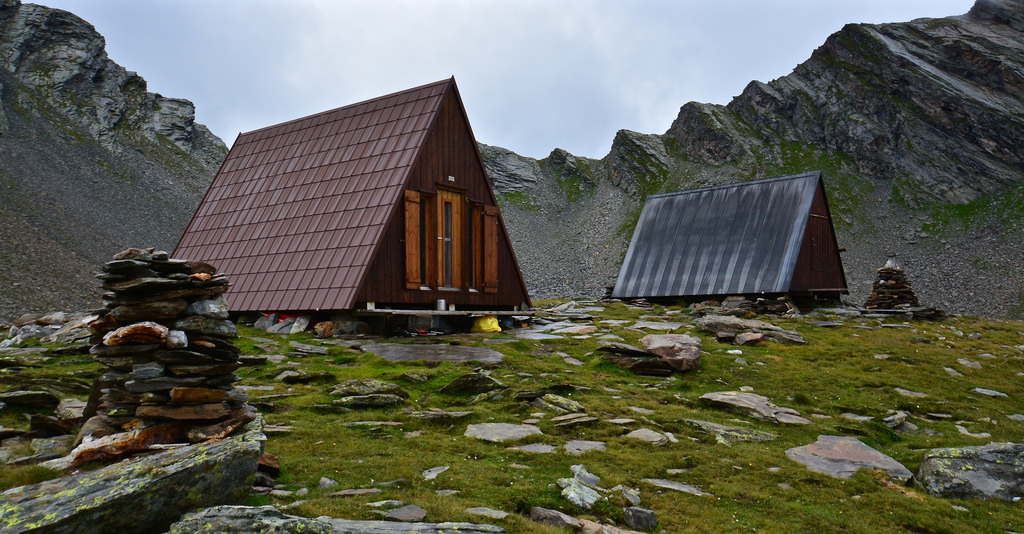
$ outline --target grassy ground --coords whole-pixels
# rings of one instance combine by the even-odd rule
[[[693,330],[689,313],[680,307],[637,309],[610,303],[591,322],[600,328],[591,338],[526,341],[509,333],[456,335],[394,342],[451,342],[494,349],[504,354],[503,362],[484,365],[513,391],[550,390],[581,403],[599,421],[581,426],[557,427],[550,419],[560,414],[543,413],[511,396],[475,402],[471,395],[442,394],[440,388],[482,364],[391,362],[354,349],[329,345],[328,356],[291,357],[283,364],[241,368],[242,384],[273,386],[273,390],[251,390],[250,400],[264,403],[267,423],[291,426],[291,432],[271,433],[266,450],[280,458],[282,473],[278,481],[288,489],[310,489],[290,514],[358,519],[380,518],[373,501],[398,500],[427,509],[427,522],[460,521],[495,524],[515,533],[562,533],[524,518],[535,505],[621,526],[625,499],[615,492],[589,510],[577,508],[560,495],[557,479],[572,476],[570,467],[579,463],[601,478],[602,488],[622,485],[639,489],[643,506],[658,514],[658,532],[803,532],[816,531],[950,533],[1024,531],[1022,503],[941,499],[925,495],[919,486],[895,484],[878,472],[861,471],[848,481],[814,473],[785,456],[786,449],[811,443],[821,434],[853,436],[891,456],[915,473],[927,449],[1021,440],[1023,425],[1005,416],[1024,412],[1024,323],[956,317],[937,322],[854,318],[837,328],[812,326],[809,318],[766,318],[805,336],[807,345],[766,343],[731,354],[709,334]],[[601,360],[597,335],[614,333],[635,346],[646,332],[629,328],[634,320],[648,317],[685,323],[678,331],[701,336],[705,353],[701,369],[667,378],[640,377]],[[801,426],[781,426],[703,406],[697,398],[710,391],[738,390],[745,385],[779,405],[795,408],[814,423]],[[354,378],[376,378],[398,384],[412,395],[404,408],[343,411],[331,405],[331,385]],[[469,423],[518,422],[537,417],[544,433],[513,444],[485,442],[462,435]],[[768,442],[722,445],[684,423],[689,418],[772,432],[779,438]],[[238,343],[247,354],[289,353],[289,342],[320,343],[309,335],[275,336],[242,327]],[[44,378],[62,374],[86,376],[99,368],[84,357],[60,357],[9,378]],[[573,456],[566,453],[534,454],[511,450],[509,446],[534,442],[560,446],[572,439],[605,441],[608,449]],[[409,417],[407,411],[435,408],[472,411],[473,415],[453,423],[435,423]],[[285,369],[330,373],[335,381],[289,386],[273,378]],[[53,475],[26,468],[0,467],[0,489]],[[678,441],[659,448],[624,436],[639,427],[671,433]],[[658,488],[642,481],[661,477],[697,486],[712,496],[698,496]],[[880,421],[894,410],[903,410],[920,430],[911,434],[894,431]],[[380,495],[327,497],[332,490],[380,487]],[[498,521],[467,513],[466,508],[482,506],[511,513]],[[20,412],[0,409],[1,425],[25,426]],[[289,504],[301,499],[253,496],[248,504]],[[994,399],[970,391],[979,386],[1009,395]],[[450,467],[434,479],[425,479],[421,472],[441,465]],[[340,483],[325,491],[316,487],[322,476]],[[861,423],[840,416],[848,412],[875,418]],[[958,431],[958,424],[973,433],[990,433],[990,438],[972,438]],[[925,398],[904,397],[894,387],[925,393]],[[624,426],[606,421],[617,417],[636,420]],[[982,364],[974,370],[957,362],[962,358]],[[582,367],[566,364],[565,355],[583,361]],[[630,321],[620,325],[597,322],[606,318]],[[273,338],[272,347],[251,338]],[[459,490],[453,495],[438,495],[444,489]]]

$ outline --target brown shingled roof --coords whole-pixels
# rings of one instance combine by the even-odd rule
[[[229,275],[233,289],[228,294],[231,307],[235,311],[281,310],[350,309],[375,248],[398,201],[412,167],[447,91],[455,85],[452,78],[239,135],[174,253],[175,257],[203,259]]]

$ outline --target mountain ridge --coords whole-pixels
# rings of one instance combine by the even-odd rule
[[[146,80],[107,58],[104,39],[89,23],[68,12],[12,0],[0,0],[0,240],[5,244],[0,249],[0,317],[62,309],[86,309],[98,305],[99,288],[92,276],[112,252],[132,246],[173,247],[227,152],[223,142],[195,120],[195,107],[189,100],[168,98],[146,91]]]
[[[665,134],[618,131],[609,154],[600,160],[572,156],[576,169],[587,169],[578,179],[566,181],[563,167],[551,163],[568,160],[560,149],[536,161],[487,146],[483,152],[503,204],[527,279],[538,298],[557,295],[569,287],[582,296],[595,297],[616,278],[618,266],[606,256],[623,256],[644,196],[648,194],[818,170],[825,172],[826,185],[851,287],[850,303],[863,303],[877,270],[890,256],[903,265],[925,302],[951,312],[990,316],[1024,314],[1024,274],[1021,270],[1024,192],[1024,2],[1005,0],[979,0],[966,15],[883,24],[849,24],[831,36],[790,74],[768,82],[753,81],[727,105],[686,102]],[[553,234],[552,245],[528,243],[540,228]],[[591,225],[596,209],[603,220],[614,227]],[[536,266],[554,262],[556,275]]]
[[[904,266],[923,303],[951,312],[985,316],[1024,317],[1024,100],[1024,2],[1008,0],[979,0],[966,15],[877,25],[851,24],[831,36],[789,74],[768,82],[753,81],[727,105],[686,102],[667,131],[659,134],[619,130],[603,159],[580,157],[558,148],[542,159],[529,158],[500,147],[479,145],[532,296],[601,298],[615,280],[646,195],[821,169],[823,173],[850,284],[852,303],[864,302],[878,269],[891,257]],[[225,144],[195,120],[192,102],[147,92],[145,80],[108,59],[103,38],[87,22],[70,13],[13,0],[0,0],[0,241],[0,319],[56,309],[85,309],[99,301],[93,273],[112,251],[135,245],[172,249],[226,154]]]

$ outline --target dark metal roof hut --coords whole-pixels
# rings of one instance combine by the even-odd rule
[[[648,196],[611,296],[618,298],[680,298],[690,300],[738,295],[751,297],[783,295],[835,299],[848,289],[820,171],[769,179]]]
[[[461,310],[515,310],[531,303],[454,79],[452,78],[239,135],[176,248],[175,257],[208,261],[230,277],[232,287],[226,296],[233,311],[301,311],[365,309],[369,306],[430,309],[441,299]]]

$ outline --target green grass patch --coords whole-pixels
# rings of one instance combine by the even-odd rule
[[[409,361],[394,363],[356,349],[326,344],[328,355],[291,356],[283,363],[239,368],[243,385],[271,386],[273,390],[250,390],[251,401],[270,407],[263,415],[268,423],[291,426],[292,432],[270,434],[266,451],[279,457],[283,473],[277,482],[289,489],[309,488],[305,502],[288,513],[354,519],[379,519],[372,502],[393,498],[425,508],[428,522],[459,521],[495,524],[516,533],[560,533],[525,518],[534,505],[621,526],[627,501],[615,490],[589,511],[573,506],[561,495],[557,480],[571,476],[571,466],[581,464],[600,477],[602,488],[621,486],[640,489],[641,506],[655,511],[660,525],[654,532],[834,532],[993,532],[1024,529],[1024,517],[1016,503],[948,500],[929,496],[918,485],[901,486],[876,473],[861,471],[848,481],[814,473],[786,457],[786,449],[811,443],[821,434],[854,436],[916,471],[927,449],[1020,440],[1021,424],[1006,416],[1023,412],[1024,332],[1023,322],[954,317],[933,323],[870,318],[850,319],[840,328],[817,327],[804,318],[761,317],[806,337],[807,345],[767,343],[745,348],[719,343],[711,333],[696,330],[690,311],[679,304],[634,308],[621,303],[605,303],[589,322],[599,328],[589,337],[536,341],[519,339],[510,333],[461,334],[429,339],[372,340],[404,343],[449,342],[498,350],[505,358],[499,363]],[[668,377],[639,376],[610,363],[601,357],[601,335],[613,335],[637,347],[646,332],[631,327],[639,319],[682,323],[675,332],[699,336],[704,352],[701,369]],[[698,398],[705,393],[746,387],[813,420],[810,425],[781,426],[704,405]],[[397,384],[411,394],[403,407],[344,411],[333,404],[332,385],[356,378],[374,378]],[[64,376],[68,384],[101,369],[86,357],[48,357],[36,366],[4,371],[4,381],[57,387],[54,380]],[[597,422],[563,427],[551,419],[557,416],[515,399],[514,392],[550,391],[581,403]],[[515,443],[490,443],[463,436],[468,424],[491,422],[519,423],[536,418],[543,434]],[[247,354],[289,354],[291,343],[322,344],[310,334],[276,335],[239,326],[238,346]],[[508,387],[508,393],[483,400],[475,395],[442,393],[440,389],[460,375],[484,368]],[[775,440],[724,445],[685,422],[689,418],[775,433]],[[1,466],[0,490],[56,476],[36,469]],[[274,378],[285,369],[331,373],[333,381],[288,385]],[[625,436],[638,427],[669,433],[678,441],[659,448]],[[663,478],[694,485],[713,495],[700,497],[651,486],[644,478]],[[471,411],[466,419],[438,422],[411,417],[410,412],[433,409]],[[569,440],[602,440],[608,449],[573,456],[560,449]],[[881,422],[896,410],[906,411],[919,432],[897,432]],[[0,410],[0,423],[9,427],[27,427],[23,410]],[[470,515],[465,509],[482,505],[512,514],[501,521]],[[552,454],[525,453],[509,447],[526,443],[545,443],[559,448]],[[334,490],[379,487],[381,494],[349,497],[328,497]],[[254,496],[246,504],[288,504],[297,499]],[[978,387],[1004,392],[1007,398],[990,398],[971,392]],[[979,440],[960,433],[957,424],[992,437]],[[449,469],[428,480],[422,472],[443,465]],[[322,476],[339,482],[325,491],[316,486]],[[76,387],[61,394],[85,399],[88,393]],[[874,418],[861,423],[843,416],[850,413]],[[982,370],[961,365],[960,358],[981,363]],[[897,388],[923,393],[924,397],[904,397]],[[558,302],[541,300],[536,306],[546,308]],[[567,356],[581,361],[581,366],[567,364]],[[634,421],[626,424],[609,422],[624,417]]]
[[[498,201],[501,207],[506,209],[510,206],[524,212],[539,212],[540,208],[530,196],[528,191],[522,190],[504,193],[500,193],[496,195]]]

